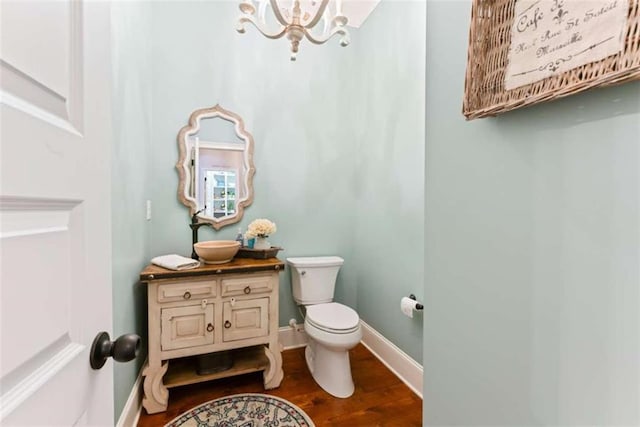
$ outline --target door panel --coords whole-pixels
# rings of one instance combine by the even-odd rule
[[[29,114],[36,114],[42,117],[49,115],[61,120],[51,120],[73,128],[81,127],[83,68],[82,1],[7,1],[2,3],[2,57],[0,61],[0,70],[2,77],[2,90],[8,95],[5,101]]]
[[[223,316],[224,320],[223,341],[231,341],[265,336],[269,334],[268,323],[268,314],[269,298],[259,298],[261,299],[244,300],[223,302]]]
[[[57,1],[10,1],[1,2],[0,101],[1,105],[0,174],[0,425],[113,425],[113,372],[111,361],[99,372],[89,367],[89,349],[96,333],[111,329],[111,255],[110,146],[111,140],[110,97],[110,10],[107,2]]]
[[[212,303],[204,305],[167,308],[162,309],[161,320],[161,346],[163,351],[205,345],[209,345],[214,343],[214,335],[213,331],[214,319],[214,307]]]
[[[73,253],[71,246],[70,212],[77,203],[69,202],[51,201],[59,210],[52,205],[47,206],[47,201],[39,199],[40,207],[33,207],[35,200],[5,199],[1,213],[2,227],[2,269],[0,277],[4,285],[0,305],[0,317],[4,326],[16,322],[20,324],[20,334],[2,334],[0,373],[3,377],[31,358],[36,357],[42,352],[53,351],[51,345],[64,338],[69,342],[71,335],[77,336],[70,318],[71,272]]]

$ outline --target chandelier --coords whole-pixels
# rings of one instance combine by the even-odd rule
[[[341,35],[340,42],[341,46],[347,46],[350,41],[349,34],[345,26],[348,20],[342,13],[342,0],[243,0],[239,6],[242,13],[238,21],[236,30],[240,33],[245,33],[245,23],[251,23],[266,37],[272,39],[278,39],[286,35],[291,43],[291,60],[295,62],[299,47],[300,41],[304,38],[315,44],[323,44],[335,35]],[[273,30],[269,29],[266,13],[270,5],[276,22]],[[321,33],[315,35],[310,31],[323,19],[323,29]],[[258,6],[258,13],[256,17],[256,2]],[[271,24],[275,20],[270,19]]]

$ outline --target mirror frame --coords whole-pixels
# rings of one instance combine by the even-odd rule
[[[247,189],[247,195],[235,203],[236,211],[234,215],[218,218],[207,217],[198,215],[199,221],[211,224],[214,229],[218,230],[225,226],[239,222],[244,214],[244,208],[251,205],[254,196],[253,183],[253,178],[256,170],[253,162],[254,138],[245,128],[242,118],[236,114],[223,108],[218,103],[213,107],[195,110],[190,116],[188,124],[179,131],[177,139],[179,150],[179,159],[176,165],[179,174],[178,195],[179,200],[190,209],[190,217],[199,211],[196,198],[190,195],[191,172],[188,162],[189,158],[187,150],[187,138],[195,134],[200,130],[200,120],[218,117],[233,123],[235,128],[236,136],[245,141],[244,160],[246,171],[245,181]]]

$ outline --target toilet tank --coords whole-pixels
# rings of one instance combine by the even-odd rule
[[[322,257],[294,257],[286,259],[291,271],[292,287],[292,292],[294,300],[301,305],[309,305],[330,302],[333,300],[335,285],[338,272],[344,261],[342,258],[335,256],[326,256]]]

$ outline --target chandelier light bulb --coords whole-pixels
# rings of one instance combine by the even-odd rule
[[[256,8],[254,0],[242,0],[239,6],[241,12],[236,29],[241,34],[245,33],[245,24],[249,23],[256,27],[265,37],[272,39],[278,39],[286,35],[291,44],[291,60],[295,61],[301,40],[305,38],[313,44],[323,44],[336,35],[340,35],[340,46],[347,46],[350,41],[349,33],[346,27],[348,20],[342,13],[342,0],[258,0],[258,13],[256,17]],[[271,29],[267,23],[267,7],[270,7],[276,22],[275,28]],[[321,20],[324,21],[322,32],[317,35],[311,33]]]

